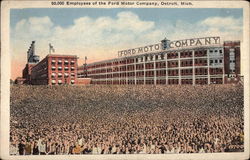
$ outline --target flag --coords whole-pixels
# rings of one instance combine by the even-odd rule
[[[55,52],[55,50],[51,44],[49,44],[49,50],[50,54],[52,52],[50,51]]]

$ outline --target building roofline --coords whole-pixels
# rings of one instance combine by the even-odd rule
[[[66,56],[70,57],[74,57],[78,58],[77,55],[71,55],[57,54],[49,54],[45,57],[68,57]]]
[[[86,65],[93,65],[102,63],[106,63],[111,62],[116,60],[120,60],[127,59],[134,57],[138,57],[147,55],[156,54],[161,54],[163,52],[168,52],[166,53],[172,52],[176,52],[195,49],[199,50],[197,49],[212,48],[223,47],[223,44],[219,44],[215,45],[205,46],[194,47],[178,48],[171,49],[158,51],[154,52],[152,52],[141,54],[133,55],[131,56],[121,57],[105,60],[94,62]]]
[[[55,56],[56,57],[64,57],[71,56],[69,57],[79,58],[75,55],[67,55],[53,54],[47,54],[49,55],[45,56],[42,60],[37,63],[35,63],[35,65],[31,68],[33,69],[34,68],[47,58]]]
[[[239,40],[226,40],[228,41],[224,41],[223,43],[234,42],[242,42]]]

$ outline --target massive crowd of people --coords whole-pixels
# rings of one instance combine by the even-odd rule
[[[10,155],[55,155],[78,154],[167,154],[190,153],[238,152],[244,151],[243,112],[243,87],[240,85],[230,85],[178,86],[148,85],[108,86],[89,85],[85,86],[11,86],[10,127]]]

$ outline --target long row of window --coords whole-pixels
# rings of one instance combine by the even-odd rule
[[[118,72],[135,71],[135,68],[136,68],[137,71],[140,71],[144,69],[144,66],[142,65],[136,65],[136,66],[134,69],[134,66],[128,67],[129,68],[124,67],[120,67],[120,69],[119,71],[119,67],[116,67],[112,69],[111,68],[106,70],[107,69],[96,70],[90,71],[86,72],[89,74],[87,75],[97,74],[110,73],[115,72],[113,73]],[[178,68],[178,61],[174,61],[169,63],[169,68],[168,66],[169,70],[171,68]],[[183,62],[182,64],[181,62],[181,67],[190,67],[193,66],[189,64],[192,62]],[[154,69],[154,66],[151,64],[147,65],[145,65],[145,69],[148,70]],[[202,62],[204,63],[195,64],[195,66],[207,66],[206,61]],[[156,69],[165,68],[166,68],[165,64],[161,64],[157,66]],[[210,65],[214,65],[212,62]]]
[[[129,77],[135,77],[133,76],[140,77],[144,77],[145,74],[145,77],[152,77],[156,76],[157,77],[166,76],[166,70],[158,70],[156,71],[141,71],[137,72],[119,73],[110,74],[96,75],[90,76],[90,78],[97,79],[115,78],[117,78],[122,77],[120,78]],[[195,71],[194,75],[208,75],[208,69],[206,68],[196,68],[194,71]],[[209,70],[209,74],[212,75],[218,75],[223,74],[223,69],[221,68],[210,68]],[[180,75],[183,76],[189,76],[193,75],[193,70],[193,69],[182,69],[184,70],[180,70]],[[168,70],[168,76],[179,76],[179,70],[177,69],[173,70]]]
[[[130,65],[118,67],[108,68],[106,70],[106,68],[94,70],[87,72],[90,74],[98,73],[102,73],[124,71],[132,71],[136,69],[137,70],[143,70],[144,68],[144,64],[138,64],[134,65]],[[155,66],[155,68],[166,68],[166,62],[156,62],[155,65],[153,64],[155,63],[146,63],[145,65],[145,69],[154,69],[154,67]],[[195,59],[194,64],[196,66],[207,66],[207,59]],[[183,67],[193,66],[193,60],[184,60],[180,61],[180,66]],[[174,68],[178,67],[178,61],[170,61],[168,62],[167,63],[167,67],[170,68]],[[223,60],[221,59],[211,59],[210,61],[210,65],[222,64],[223,62]]]
[[[71,64],[71,65],[75,64],[75,61],[73,60],[70,61],[66,60],[62,61],[64,60],[58,60],[52,59],[51,62],[52,66],[53,65],[57,63],[59,65],[63,63],[66,65]]]
[[[51,67],[52,71],[59,70],[63,70],[64,69],[66,71],[71,70],[71,71],[75,70],[75,67],[67,67],[65,66],[64,68],[60,66],[56,67],[57,66],[53,66]]]
[[[57,80],[52,79],[54,80],[51,80],[52,85],[60,84],[58,85],[63,84],[70,84],[68,83],[73,84],[75,83],[75,79],[74,81],[73,79],[68,82],[64,81],[60,79],[56,81]]]
[[[169,53],[162,53],[154,55],[144,55],[140,57],[124,59],[119,60],[112,62],[104,62],[100,64],[89,65],[88,68],[88,69],[95,68],[99,68],[109,66],[113,66],[123,64],[137,63],[142,62],[146,62],[156,60],[165,60],[166,56],[167,56],[168,59],[171,59],[178,58],[179,56],[178,52],[173,52]],[[207,50],[198,50],[194,51],[194,57],[206,57],[207,55]],[[192,57],[193,56],[193,52],[191,51],[185,51],[180,53],[180,58]],[[211,54],[216,54],[218,53],[223,54],[223,50],[221,49],[210,49],[209,52]]]
[[[208,79],[206,78],[199,78],[194,80],[192,79],[180,79],[182,80],[176,79],[168,79],[168,81],[165,80],[167,79],[159,79],[155,81],[150,79],[143,81],[145,80],[119,80],[121,81],[117,80],[97,81],[92,81],[92,84],[114,84],[118,85],[133,84],[142,84],[140,85],[147,84],[167,84],[167,81],[169,85],[174,85],[179,84],[179,82],[183,85],[187,84],[192,84],[194,83],[199,85],[203,85],[208,84]],[[210,84],[221,84],[223,83],[223,79],[221,78],[211,78],[210,80]]]
[[[52,73],[51,76],[52,78],[59,77],[64,77],[62,76],[66,77],[70,77],[68,76],[75,77],[75,73],[63,73],[65,74],[61,73]]]

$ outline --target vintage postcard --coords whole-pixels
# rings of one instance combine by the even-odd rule
[[[3,1],[1,7],[1,155],[0,159],[186,159],[249,159],[249,4],[244,1],[109,1],[93,1]]]

